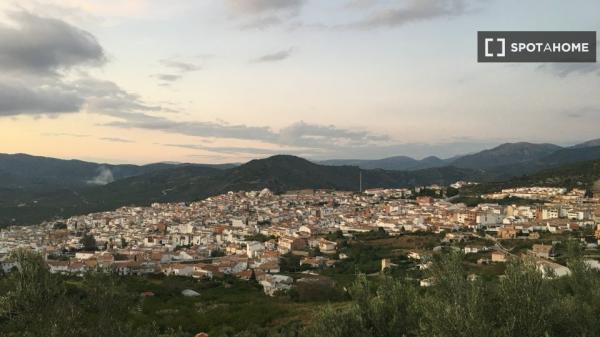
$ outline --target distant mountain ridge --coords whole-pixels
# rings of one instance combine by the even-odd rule
[[[432,156],[419,160],[406,156],[397,156],[374,160],[367,160],[345,159],[319,161],[318,164],[339,166],[344,165],[357,166],[364,169],[409,170],[418,170],[436,167],[451,166],[462,168],[479,169],[497,171],[501,168],[521,170],[527,173],[553,166],[567,164],[577,161],[600,159],[600,138],[568,147],[564,147],[547,143],[538,144],[525,142],[511,143],[505,143],[490,149],[483,150],[479,152],[446,159],[442,159]]]
[[[105,184],[129,177],[160,170],[182,166],[197,165],[218,168],[229,168],[233,166],[227,164],[219,165],[192,164],[186,163],[156,163],[144,165],[137,165],[125,164],[119,165],[88,162],[79,160],[67,160],[19,153],[17,154],[0,154],[0,188],[19,188],[43,190],[66,187],[73,188]]]
[[[345,165],[352,166],[357,166],[364,169],[404,170],[415,170],[438,167],[445,166],[447,162],[435,156],[430,156],[423,159],[419,160],[406,156],[396,156],[375,160],[330,160],[320,161],[317,163],[324,165],[341,166]]]
[[[383,187],[405,187],[434,184],[448,184],[458,180],[468,180],[482,182],[505,181],[534,176],[536,173],[575,165],[574,173],[570,170],[572,177],[580,170],[585,170],[584,176],[596,176],[588,172],[595,170],[597,166],[590,168],[576,165],[600,159],[600,146],[594,146],[595,140],[569,147],[562,147],[552,144],[508,143],[473,154],[446,159],[431,156],[418,161],[404,155],[376,160],[345,161],[341,160],[324,161],[317,163],[289,155],[278,155],[238,165],[233,164],[217,165],[162,163],[143,165],[122,165],[100,164],[74,160],[64,160],[20,154],[12,155],[0,154],[0,225],[37,223],[45,219],[113,209],[125,205],[147,205],[153,202],[192,201],[231,191],[270,189],[277,193],[293,189],[318,188],[345,190],[358,190],[359,177],[362,173],[364,188]]]
[[[595,147],[600,146],[600,138],[591,140],[572,146],[572,148],[578,148]]]
[[[468,155],[460,157],[450,162],[449,165],[465,168],[488,169],[493,167],[520,163],[537,160],[562,149],[562,147],[552,144],[537,144],[522,142],[518,143],[507,143],[488,150],[484,150],[475,154]]]

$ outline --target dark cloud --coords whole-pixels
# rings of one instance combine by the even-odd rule
[[[144,103],[139,96],[124,90],[113,82],[88,77],[84,77],[68,82],[58,79],[44,83],[21,84],[0,82],[0,116],[8,116],[24,114],[35,115],[51,115],[67,113],[75,113],[83,111],[114,116],[124,116],[133,120],[140,112],[157,111],[168,111],[168,109]]]
[[[149,111],[156,111],[162,109],[144,104],[138,96],[125,91],[113,82],[98,80],[88,76],[83,72],[75,72],[67,74],[70,69],[81,67],[97,66],[105,63],[105,54],[95,37],[87,32],[58,19],[37,16],[27,12],[9,12],[9,17],[15,25],[0,24],[0,116],[8,116],[24,114],[37,115],[52,115],[85,111],[113,115]]]
[[[365,18],[359,21],[350,24],[345,26],[352,28],[366,28],[391,27],[400,26],[409,23],[419,21],[428,20],[440,17],[458,16],[465,13],[468,9],[467,0],[411,0],[405,2],[406,4],[401,7],[385,8],[376,10]]]
[[[85,99],[80,95],[71,87],[60,84],[49,84],[41,86],[22,84],[11,81],[6,81],[7,83],[0,82],[0,116],[10,116],[22,114],[43,115],[62,113],[72,113],[80,111]]]
[[[279,51],[274,53],[263,55],[251,61],[254,63],[261,63],[276,62],[284,60],[288,58],[292,55],[293,51],[293,48],[289,48],[291,49]]]
[[[5,72],[22,72],[40,74],[47,74],[81,65],[95,65],[102,64],[106,59],[103,49],[94,36],[87,32],[58,19],[40,17],[27,12],[8,12],[8,15],[16,26],[0,24],[0,68]]]

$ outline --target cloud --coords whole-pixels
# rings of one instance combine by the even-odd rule
[[[356,22],[344,26],[351,28],[359,28],[368,29],[382,27],[395,27],[418,21],[429,20],[441,17],[448,17],[462,15],[468,10],[467,0],[409,0],[403,7],[399,7],[379,9],[375,11],[365,18]]]
[[[153,76],[160,80],[159,85],[164,86],[169,86],[173,82],[180,80],[186,73],[197,71],[202,69],[202,67],[196,63],[181,61],[176,59],[170,58],[172,59],[163,59],[158,62],[163,66],[176,73],[160,73]]]
[[[573,75],[582,75],[591,74],[600,75],[600,68],[597,63],[553,63],[551,64],[545,64],[538,67],[538,69],[542,70],[559,77],[564,78]]]
[[[344,6],[345,8],[350,9],[357,9],[364,10],[365,8],[369,8],[374,6],[377,4],[378,0],[349,0]]]
[[[43,136],[57,137],[61,137],[66,136],[66,137],[85,138],[90,137],[90,135],[84,134],[65,133],[42,133]]]
[[[113,137],[101,137],[100,140],[103,140],[111,142],[126,143],[134,143],[134,141],[126,139]]]
[[[288,58],[292,55],[293,51],[293,48],[289,48],[291,49],[279,51],[274,53],[263,55],[251,61],[254,63],[261,63],[276,62],[284,60]]]
[[[316,147],[320,148],[327,147],[335,147],[347,145],[365,145],[376,142],[388,141],[390,137],[383,135],[374,135],[364,131],[356,131],[339,128],[332,125],[325,125],[311,124],[300,121],[280,130],[278,140],[278,142],[282,144],[306,147]]]
[[[193,144],[162,144],[160,145],[171,147],[182,148],[186,149],[201,150],[223,154],[240,154],[263,155],[274,155],[284,153],[297,153],[302,152],[301,150],[288,148],[271,149],[269,148],[245,147],[225,147],[205,146]]]
[[[273,133],[268,127],[255,127],[243,125],[233,125],[221,123],[189,121],[176,121],[162,117],[154,116],[142,113],[132,113],[128,114],[115,114],[114,116],[120,118],[121,120],[107,123],[103,125],[121,128],[130,128],[154,130],[191,136],[204,137],[226,138],[248,140],[273,141],[277,138],[277,134]]]
[[[126,91],[113,82],[105,80],[101,80],[89,77],[85,77],[73,82],[79,94],[86,98],[84,108],[86,112],[105,114],[118,117],[120,116],[134,118],[142,112],[157,111],[164,111],[163,107],[145,104],[138,95]]]
[[[265,147],[255,146],[208,146],[192,143],[179,144],[173,143],[159,145],[193,150],[206,151],[227,155],[265,156],[277,154],[291,154],[316,159],[330,159],[367,158],[374,159],[398,155],[408,155],[420,158],[432,155],[447,157],[473,152],[499,145],[499,140],[455,139],[437,143],[399,143],[387,135],[377,134],[366,131],[342,128],[331,125],[321,125],[300,121],[276,131],[264,126],[231,125],[223,122],[176,121],[141,113],[119,115],[120,120],[111,122],[105,125],[113,127],[151,130],[197,137],[225,138],[264,143]]]
[[[267,16],[256,19],[245,23],[240,25],[240,29],[257,29],[262,30],[274,26],[279,25],[283,23],[282,19],[279,16],[273,15],[271,16]]]
[[[304,5],[305,1],[303,0],[225,0],[226,4],[236,13],[247,15],[254,15],[266,12],[279,11],[288,11],[297,12]]]
[[[109,169],[104,166],[100,166],[98,170],[99,171],[97,176],[92,179],[87,181],[88,184],[93,185],[105,185],[114,182],[114,178],[112,173]]]
[[[173,82],[178,80],[181,79],[182,75],[172,74],[157,74],[153,76],[159,79],[159,80],[169,82]]]
[[[159,60],[159,63],[164,66],[175,70],[181,73],[185,73],[190,72],[197,71],[201,69],[201,66],[194,63],[181,61],[172,59],[161,59],[163,60]]]
[[[69,81],[65,81],[61,79],[54,79],[48,82],[41,79],[39,83],[5,83],[0,79],[0,116],[11,116],[23,114],[32,115],[55,115],[67,113],[87,112],[115,116],[128,116],[133,119],[141,112],[156,111],[170,111],[164,107],[145,104],[138,95],[125,91],[113,82],[89,77],[84,77]]]
[[[6,13],[15,26],[0,23],[0,68],[5,72],[22,72],[38,74],[50,74],[63,70],[67,70],[76,66],[89,65],[99,65],[104,63],[106,59],[103,49],[93,35],[58,19],[40,17],[24,11]]]
[[[571,119],[576,119],[593,117],[600,116],[600,109],[596,107],[588,106],[587,107],[573,108],[562,112],[563,115]]]
[[[113,82],[96,79],[85,74],[88,67],[96,67],[104,64],[106,60],[104,50],[93,35],[58,19],[38,16],[25,11],[7,13],[13,25],[0,23],[0,116],[11,116],[24,114],[33,115],[55,115],[85,111],[112,115],[161,110],[161,108],[144,104],[137,95],[126,92]]]
[[[347,146],[365,146],[391,143],[390,137],[386,135],[378,135],[365,131],[345,129],[329,125],[312,124],[301,121],[283,128],[277,132],[266,126],[249,126],[241,124],[233,125],[221,122],[177,121],[142,113],[131,113],[127,114],[114,114],[120,120],[107,123],[102,125],[127,129],[141,129],[152,130],[189,136],[233,139],[262,142],[278,146],[287,151],[296,149],[305,153],[309,148],[316,152]],[[192,144],[163,144],[169,146],[193,149],[217,149],[217,147],[208,147]]]
[[[78,112],[85,101],[79,94],[70,87],[59,83],[55,84],[41,85],[20,83],[9,80],[4,83],[0,80],[0,116],[12,116],[26,113],[34,115]]]
[[[274,26],[280,25],[298,16],[303,6],[307,2],[304,0],[225,0],[226,4],[237,17],[242,19],[242,22],[239,26],[240,29],[265,29]]]

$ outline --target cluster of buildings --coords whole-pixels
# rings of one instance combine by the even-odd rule
[[[263,285],[266,293],[271,294],[291,288],[294,280],[281,271],[281,256],[292,254],[300,257],[300,265],[315,268],[334,267],[338,260],[347,258],[335,242],[326,239],[327,234],[340,232],[346,236],[378,229],[394,235],[420,231],[449,233],[451,241],[457,231],[474,232],[483,229],[495,237],[506,239],[528,236],[535,237],[536,233],[570,231],[600,223],[600,203],[598,199],[587,198],[578,190],[568,192],[564,189],[526,188],[501,192],[516,195],[534,194],[545,199],[547,203],[522,206],[487,203],[472,207],[428,196],[415,196],[415,189],[372,189],[361,193],[326,190],[304,190],[275,195],[268,190],[245,192],[233,192],[190,203],[155,203],[148,207],[124,207],[111,211],[71,217],[34,226],[15,226],[0,230],[0,268],[7,272],[13,267],[8,256],[14,249],[28,249],[42,253],[53,273],[81,274],[90,269],[103,268],[123,275],[165,274],[199,278],[211,278],[229,275],[245,279],[255,278]],[[83,237],[93,237],[94,248],[84,242]]]
[[[501,192],[483,194],[481,197],[485,199],[492,199],[499,200],[507,198],[517,198],[533,200],[544,200],[563,199],[567,200],[571,199],[575,200],[585,196],[585,190],[579,189],[574,189],[567,193],[567,188],[551,187],[518,187],[516,188],[502,189]]]

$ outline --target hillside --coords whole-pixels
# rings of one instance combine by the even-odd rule
[[[382,187],[404,187],[433,184],[446,184],[459,180],[489,182],[480,186],[489,189],[512,184],[537,184],[543,182],[573,186],[578,180],[587,185],[595,178],[598,171],[585,160],[600,160],[600,147],[580,147],[562,148],[549,144],[516,143],[503,145],[476,154],[455,158],[450,166],[408,170],[361,169],[357,166],[320,165],[298,157],[281,155],[259,160],[254,160],[242,165],[152,164],[143,166],[98,164],[80,161],[71,161],[23,155],[0,155],[0,225],[37,223],[45,219],[112,209],[125,205],[147,205],[153,202],[192,201],[231,191],[269,189],[278,192],[295,189],[316,188],[347,190],[358,190],[360,170],[363,177],[363,188]],[[104,185],[89,184],[104,170],[109,170],[114,181]],[[410,163],[409,157],[395,157],[387,163]],[[437,163],[442,159],[431,157],[419,161]]]
[[[195,165],[219,168],[230,168],[230,165],[179,164],[163,163],[156,163],[144,165],[133,165],[127,164],[119,165],[89,162],[77,160],[67,160],[23,154],[0,154],[0,186],[4,188],[10,188],[40,191],[47,191],[59,188],[77,188],[95,185],[104,185],[111,182],[138,175],[165,169],[183,166]]]
[[[540,161],[548,167],[559,166],[572,163],[591,160],[600,159],[600,146],[587,146],[585,147],[567,148],[556,151],[540,159]]]
[[[449,163],[454,166],[464,168],[487,169],[500,166],[504,166],[535,161],[551,154],[561,149],[561,147],[553,144],[537,144],[522,142],[518,143],[506,143],[491,149],[482,151],[477,153],[460,157]]]
[[[600,146],[600,138],[596,139],[591,140],[572,146],[572,148],[578,148],[593,147]]]
[[[266,187],[276,192],[296,189],[313,188],[348,190],[358,190],[359,184],[360,168],[348,166],[329,166],[319,165],[298,157],[279,155],[264,159],[251,161],[241,166],[223,170],[208,167],[184,166],[161,170],[119,180],[103,186],[89,187],[81,189],[63,189],[50,193],[39,194],[30,199],[13,200],[4,200],[0,205],[0,224],[19,223],[34,223],[56,216],[62,217],[96,211],[113,209],[125,205],[147,205],[153,202],[192,201],[231,191],[248,190],[258,190]],[[466,177],[474,179],[481,178],[479,171],[450,167],[444,167],[413,171],[363,170],[363,188],[376,187],[404,187],[431,183],[446,184]]]
[[[506,188],[522,186],[550,186],[572,188],[583,188],[589,190],[600,181],[600,160],[593,160],[591,161],[579,162],[555,168],[547,169],[527,175],[518,176],[504,181],[491,182],[483,183],[465,190],[463,194],[470,196],[497,191]]]
[[[562,186],[570,188],[578,187],[581,188],[591,188],[595,182],[600,179],[600,160],[593,160],[573,164],[557,168],[544,170],[531,175],[516,178],[509,181],[508,184],[515,186],[531,186],[535,185],[550,186]]]

